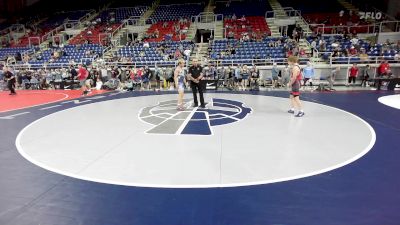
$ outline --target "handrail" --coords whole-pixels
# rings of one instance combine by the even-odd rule
[[[110,41],[112,41],[112,38],[111,33],[104,32],[106,33],[100,33],[98,34],[99,40],[99,44],[102,45],[103,45],[102,42],[103,44],[102,39],[103,41],[102,37],[106,37],[110,38]],[[119,42],[118,43],[119,45]]]
[[[271,58],[269,59],[216,59],[208,60],[208,62],[223,66],[229,65],[233,66],[246,64],[246,65],[269,66],[273,65],[275,63],[278,65],[287,65],[287,58]],[[337,65],[337,66],[344,65],[348,66],[355,62],[359,64],[374,64],[378,65],[382,60],[387,60],[387,57],[383,56],[369,56],[366,60],[362,60],[358,57],[331,57],[332,52],[319,52],[320,55],[328,53],[330,56],[330,67]],[[157,61],[135,62],[101,62],[105,65],[126,66],[142,66],[151,64],[155,66],[155,65],[168,66],[176,66],[177,61]],[[60,68],[65,67],[71,65],[77,65],[83,62],[82,58],[81,62],[68,63],[43,63],[42,67],[46,68],[49,67]],[[14,64],[10,65],[6,64],[6,66],[10,66],[16,68],[30,68],[36,65],[29,64]],[[91,58],[83,58],[85,59],[91,59],[93,64],[100,63],[94,60],[98,57]],[[390,61],[400,64],[400,59],[394,59]],[[301,61],[307,61],[311,60],[311,58],[300,58]],[[352,61],[352,59],[356,59],[356,61]],[[339,59],[339,61],[336,60]]]
[[[312,28],[313,29],[317,29],[317,32],[321,31],[321,34],[325,34],[325,29],[347,29],[348,33],[352,28],[368,28],[367,33],[376,33],[376,30],[373,28],[375,28],[379,25],[375,23],[374,24],[356,25],[351,25],[349,26],[345,25],[331,26],[327,26],[324,24],[309,24]],[[330,34],[336,34],[331,32],[330,32]]]
[[[112,49],[113,48],[110,44],[110,46],[108,46],[105,48],[103,48],[102,54],[102,58],[104,58],[105,53]]]
[[[91,18],[89,17],[96,13],[96,11],[94,10],[90,10],[90,11],[80,18],[78,20],[79,23],[81,23],[88,18]]]
[[[265,13],[265,17],[266,19],[269,18],[275,18],[275,11],[268,11]],[[271,14],[273,15],[269,17],[270,14]]]
[[[124,28],[126,24],[124,23],[120,24],[111,34],[111,39],[114,38],[114,37],[118,32]]]
[[[145,20],[135,19],[127,19],[123,21],[126,27],[127,26],[143,26],[147,25]]]
[[[290,10],[284,10],[285,14],[290,17],[299,17],[301,16],[301,12],[300,10],[296,10],[292,9]],[[293,13],[295,14],[292,14]]]
[[[390,20],[388,21],[381,21],[379,24],[379,32],[383,32],[382,27],[386,25],[386,27],[388,27],[390,23],[395,23],[395,29],[394,27],[393,32],[400,32],[400,21],[398,20]]]
[[[63,30],[64,26],[64,24],[61,25],[48,32],[41,37],[41,41],[43,42],[49,39],[50,37],[51,35],[51,37],[58,33],[59,33],[59,31]]]
[[[223,21],[224,19],[224,18],[223,14],[215,14],[212,12],[202,12],[196,16],[192,16],[191,18],[191,22],[194,23],[214,23],[218,21]]]
[[[82,65],[86,63],[83,63],[87,61],[85,60],[90,60],[92,64],[93,62],[96,58],[96,55],[95,57],[89,58],[81,58],[80,60],[80,64],[82,64]]]
[[[305,32],[305,35],[310,35],[312,33],[312,29],[311,31],[309,23],[305,20],[303,16],[300,16],[301,20],[308,28],[309,31],[310,29],[310,32]]]

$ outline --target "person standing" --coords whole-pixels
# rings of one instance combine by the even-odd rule
[[[175,70],[174,73],[175,88],[178,90],[178,97],[177,106],[177,110],[181,111],[185,110],[183,103],[184,94],[184,90],[185,86],[184,87],[185,79],[184,70],[185,62],[183,59],[179,59],[181,60],[178,60],[178,65]]]
[[[300,91],[302,76],[300,67],[298,63],[298,57],[294,56],[290,56],[288,59],[288,63],[292,68],[291,78],[290,79],[289,86],[291,86],[290,98],[290,102],[291,108],[288,112],[289,113],[295,114],[295,117],[303,117],[305,114],[303,110],[301,101],[300,100]],[[295,113],[296,108],[298,111],[296,115]]]
[[[247,90],[248,82],[250,76],[250,72],[247,66],[248,65],[244,65],[242,71],[242,88],[244,91]]]
[[[277,63],[273,63],[273,66],[271,70],[272,86],[273,88],[277,88],[278,86],[278,80],[279,70],[277,66]]]
[[[334,91],[333,86],[337,75],[338,76],[340,72],[340,67],[337,67],[333,70],[332,70],[330,75],[326,78],[329,84],[328,83],[328,88],[330,91]]]
[[[349,69],[348,84],[351,85],[351,83],[355,84],[356,80],[357,75],[358,77],[359,71],[359,70],[356,63],[354,63],[352,67]]]
[[[78,68],[78,73],[77,77],[80,83],[81,88],[83,96],[88,94],[89,90],[88,90],[86,81],[89,75],[89,72],[81,65],[79,65]]]
[[[205,108],[205,106],[202,86],[200,81],[202,80],[203,76],[203,69],[198,63],[198,61],[195,57],[192,62],[192,66],[189,68],[188,79],[190,81],[190,85],[193,93],[194,103],[193,107],[198,107],[197,91],[198,93],[199,91],[200,102],[200,106],[201,108]]]
[[[282,84],[285,88],[288,84],[290,79],[290,70],[287,64],[281,71],[282,79]]]
[[[312,78],[313,78],[315,73],[314,70],[314,69],[310,61],[308,63],[307,61],[307,66],[303,69],[304,81],[304,88],[307,84],[307,82],[309,82],[311,87],[313,86],[312,82]]]
[[[10,91],[10,94],[8,95],[16,95],[15,88],[16,79],[14,74],[11,72],[9,68],[5,68],[4,74],[4,78],[5,78],[7,82],[7,86]]]
[[[234,72],[235,76],[235,89],[240,89],[239,84],[241,84],[242,80],[241,65],[237,65]]]
[[[361,85],[362,87],[366,87],[369,81],[370,75],[371,73],[372,75],[372,72],[370,66],[371,65],[366,65],[366,66],[363,72]]]

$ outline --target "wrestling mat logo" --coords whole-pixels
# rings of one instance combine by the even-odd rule
[[[204,109],[196,107],[191,107],[193,100],[191,99],[185,99],[184,102],[185,110],[181,111],[177,111],[177,100],[173,100],[161,102],[156,105],[142,108],[139,113],[139,119],[144,122],[155,126],[145,132],[148,134],[173,134],[177,135],[181,134],[186,135],[212,135],[212,127],[237,122],[244,119],[247,115],[251,113],[252,109],[244,106],[242,102],[224,99],[213,98],[207,105],[207,108]]]

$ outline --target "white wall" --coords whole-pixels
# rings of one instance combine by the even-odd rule
[[[383,32],[385,33],[380,33],[378,37],[378,43],[382,43],[386,41],[388,39],[392,41],[398,42],[396,41],[400,40],[400,32]]]

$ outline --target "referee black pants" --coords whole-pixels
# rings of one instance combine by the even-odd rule
[[[7,86],[11,93],[13,94],[17,93],[15,91],[15,82],[11,81],[8,81]]]
[[[205,104],[204,102],[203,91],[202,87],[201,82],[197,83],[193,82],[191,82],[191,88],[193,93],[194,103],[197,107],[198,105],[197,92],[199,92],[200,98],[200,102],[203,107]]]

